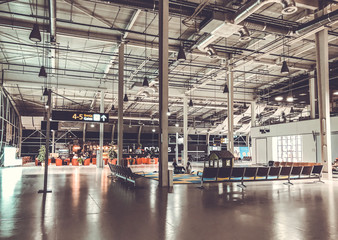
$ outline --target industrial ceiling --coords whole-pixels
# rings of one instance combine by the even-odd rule
[[[263,122],[286,114],[293,118],[306,117],[308,113],[309,95],[308,91],[309,79],[315,78],[316,56],[315,33],[325,28],[329,28],[329,61],[334,73],[338,52],[337,7],[334,1],[288,0],[247,1],[243,0],[226,1],[194,0],[184,1],[170,0],[169,33],[169,125],[173,126],[183,121],[183,95],[193,100],[193,106],[189,108],[189,127],[198,129],[199,133],[213,132],[227,132],[227,95],[223,92],[230,69],[234,73],[235,109],[235,129],[237,133],[244,134],[250,132],[251,102],[257,101],[255,112],[259,114],[259,121]],[[0,4],[0,58],[2,73],[2,84],[11,96],[21,116],[43,117],[46,101],[42,94],[45,87],[52,88],[53,109],[68,110],[99,111],[100,99],[100,92],[104,91],[105,112],[109,113],[112,120],[116,119],[118,106],[117,101],[118,47],[121,41],[125,41],[125,90],[129,100],[123,105],[125,120],[134,124],[150,124],[158,118],[158,1],[132,0],[125,1],[119,0],[94,1],[76,0],[2,0]],[[29,39],[34,23],[38,24],[41,35],[41,42],[34,42]],[[186,56],[184,61],[177,60],[179,50],[182,45]],[[48,78],[38,77],[41,66],[45,67]],[[280,73],[284,60],[290,72]],[[338,89],[332,73],[332,90]],[[294,102],[285,101],[290,94],[294,96]],[[149,86],[142,86],[145,76],[149,81]],[[275,101],[276,96],[283,97],[281,101]],[[317,19],[315,13],[324,17]],[[317,10],[324,8],[323,13]]]

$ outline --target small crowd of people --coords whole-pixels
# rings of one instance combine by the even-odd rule
[[[188,161],[186,166],[185,167],[183,166],[179,166],[177,163],[176,159],[175,158],[173,162],[174,172],[175,174],[186,173],[184,174],[189,174],[193,173],[192,168],[192,166],[190,161]]]

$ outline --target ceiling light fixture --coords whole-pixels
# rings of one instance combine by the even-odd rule
[[[338,90],[337,90],[332,94],[336,96],[338,95]]]
[[[191,98],[189,102],[189,107],[193,107],[193,102]]]
[[[179,127],[179,123],[175,123],[175,127]]]
[[[47,74],[44,66],[41,66],[39,73],[39,75],[37,76],[47,78]]]
[[[282,62],[281,74],[282,73],[289,73],[289,69],[285,60]]]
[[[294,100],[293,96],[288,96],[286,100],[288,101],[286,102],[293,102]]]
[[[251,39],[250,34],[247,28],[247,27],[244,26],[244,27],[239,30],[239,32],[240,36],[239,41],[242,42],[250,41]]]
[[[227,84],[225,84],[224,88],[223,93],[229,93],[229,90]]]
[[[34,42],[41,42],[41,35],[39,29],[39,27],[37,23],[36,22],[33,26],[33,28],[29,36],[29,39]]]
[[[294,113],[294,108],[292,107],[291,106],[290,113]]]
[[[96,126],[92,123],[90,126],[92,127],[90,128],[94,128]]]
[[[142,86],[145,87],[149,87],[149,84],[148,79],[145,75]]]
[[[45,88],[43,94],[43,96],[48,96],[48,90],[49,89]]]
[[[125,94],[123,101],[126,102],[130,101],[129,100],[127,94]]]
[[[154,127],[152,130],[153,133],[156,131]]]
[[[295,1],[293,0],[282,0],[281,3],[283,5],[283,9],[282,9],[281,13],[285,15],[290,15],[295,13],[296,11],[297,13],[298,7],[296,5]]]
[[[171,114],[171,113],[168,107],[167,117],[168,116],[172,115]]]
[[[278,96],[274,98],[276,99],[274,100],[278,101],[282,101],[284,99],[283,96]]]

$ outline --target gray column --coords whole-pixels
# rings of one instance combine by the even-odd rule
[[[111,142],[113,145],[114,141],[114,137],[115,127],[115,122],[112,126],[112,128],[111,135],[112,133],[111,138]]]
[[[178,141],[179,137],[179,133],[177,131],[176,134],[176,143],[175,150],[176,148],[175,153],[175,158],[177,162],[178,160],[179,154]]]
[[[83,125],[83,140],[82,138],[83,144],[85,144],[86,138],[86,131],[87,125],[85,122]]]
[[[209,157],[210,154],[210,134],[211,133],[207,132],[206,137],[207,149],[207,153]]]
[[[228,136],[228,142],[227,149],[232,153],[234,153],[234,141],[233,133],[234,125],[233,127],[234,120],[233,122],[234,117],[233,108],[233,96],[234,92],[233,85],[233,74],[232,69],[233,71],[233,66],[231,65],[229,67],[229,71],[227,79],[228,79],[228,87],[229,91],[228,96],[228,133],[227,138]],[[229,63],[232,64],[232,58]]]
[[[117,144],[118,142],[118,149],[117,147],[118,153],[118,165],[122,165],[123,155],[123,97],[124,77],[124,44],[122,41],[119,47],[119,58],[118,75],[119,73],[118,80],[118,139]]]
[[[251,103],[251,127],[255,127],[256,125],[256,103],[257,102],[253,101]]]
[[[52,153],[55,153],[55,132],[56,131],[52,130]]]
[[[100,145],[99,155],[97,159],[97,166],[98,168],[102,168],[104,167],[103,160],[103,149],[104,131],[104,123],[100,123],[100,130],[99,147]],[[104,113],[104,91],[101,91],[100,106],[100,113]]]
[[[141,137],[142,129],[142,125],[140,125],[138,135],[138,144],[140,147],[141,141],[141,139],[140,141]]]
[[[325,29],[315,34],[316,49],[317,67],[317,74],[318,96],[319,115],[320,123],[321,152],[321,160],[324,166],[323,172],[328,172],[328,178],[332,180],[332,166],[331,143],[331,137],[330,116],[329,93],[329,81],[328,48],[328,31],[329,30]]]
[[[38,193],[47,193],[52,192],[51,190],[47,190],[48,174],[48,161],[49,155],[50,137],[50,126],[51,108],[51,89],[48,89],[48,98],[47,103],[48,107],[46,111],[47,111],[46,118],[46,140],[45,145],[46,149],[45,158],[44,185],[43,190],[39,190]]]
[[[160,115],[159,124],[159,147],[160,151],[159,164],[159,184],[162,188],[168,186],[168,118],[167,114],[168,110],[168,32],[169,0],[160,0],[159,3],[159,111]]]
[[[315,78],[313,77],[312,76],[309,80],[309,92],[310,108],[310,117],[311,119],[315,119],[315,103],[316,105],[315,96]]]
[[[182,163],[185,167],[188,160],[188,108],[187,97],[186,94],[183,98],[183,139],[183,154]]]

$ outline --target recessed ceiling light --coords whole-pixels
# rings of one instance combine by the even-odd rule
[[[275,97],[275,100],[278,101],[282,101],[283,99],[283,97],[282,96],[279,96]]]
[[[332,94],[334,95],[338,95],[338,90],[337,90]]]
[[[177,123],[176,122],[175,127],[179,127],[179,123]]]
[[[308,94],[306,93],[300,93],[299,96],[306,96]]]

